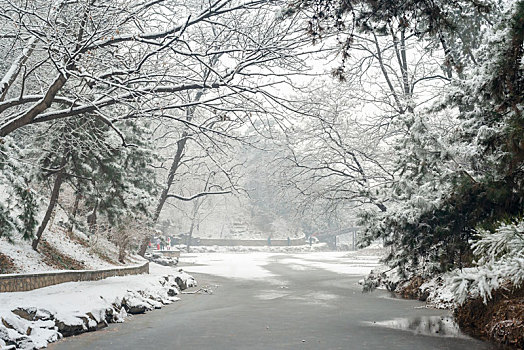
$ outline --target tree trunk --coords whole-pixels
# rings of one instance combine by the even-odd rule
[[[172,184],[174,180],[174,177],[180,165],[181,160],[183,156],[183,152],[187,141],[188,133],[184,131],[181,139],[177,143],[177,150],[174,157],[169,171],[167,180],[166,185],[163,190],[161,194],[154,214],[153,221],[154,225],[157,222],[163,207],[168,197],[169,191]],[[139,255],[143,257],[147,249],[150,239],[150,235],[146,234],[142,243],[139,250]]]
[[[95,234],[96,233],[97,215],[96,216],[98,204],[98,198],[92,211],[87,217],[87,221],[89,228],[89,230],[91,234]]]
[[[10,68],[4,76],[0,82],[0,101],[4,101],[9,89],[17,78],[24,65],[32,53],[36,44],[37,38],[34,36],[29,39],[27,46],[23,50],[21,54],[15,59]]]
[[[117,236],[118,238],[117,245],[119,249],[118,261],[123,264],[125,264],[126,252],[127,247],[128,249],[129,242],[129,238],[130,238],[125,228],[120,228]]]
[[[187,242],[186,241],[187,251],[189,254],[191,246],[192,238],[193,231],[194,229],[195,219],[193,218],[188,235]]]
[[[36,234],[36,238],[33,240],[32,247],[35,251],[38,251],[38,245],[41,239],[43,231],[44,231],[47,225],[58,200],[61,185],[63,181],[64,170],[67,160],[67,156],[64,156],[61,162],[60,169],[57,174],[52,191],[50,200],[45,214],[43,220],[40,225],[38,229]]]
[[[74,227],[74,222],[76,218],[76,213],[77,215],[81,194],[79,193],[77,193],[75,197],[75,201],[73,206],[72,213],[68,229],[68,234],[72,234]]]
[[[387,210],[386,206],[384,204],[380,203],[374,203],[381,211],[382,212],[386,212]]]
[[[183,156],[183,152],[187,141],[188,133],[184,132],[181,139],[177,143],[177,150],[174,157],[169,171],[167,180],[166,185],[163,190],[160,197],[155,211],[154,218],[154,222],[157,222],[161,212],[169,193],[170,188],[174,180],[174,177],[180,165],[181,160]]]
[[[180,165],[180,164],[189,134],[186,130],[181,134],[181,138],[177,142],[177,149],[170,168],[166,184],[160,196],[153,218],[153,225],[157,223],[159,216],[168,197],[169,191],[174,179],[174,177]],[[150,235],[146,234],[139,250],[138,254],[143,257],[147,249],[150,239]],[[189,123],[193,118],[193,116],[196,106],[192,106],[187,109],[185,118]],[[192,102],[198,102],[204,94],[204,90],[199,90],[196,94]],[[213,60],[211,61],[213,65],[217,62],[221,54],[215,56]],[[206,78],[212,72],[209,68],[205,74]]]

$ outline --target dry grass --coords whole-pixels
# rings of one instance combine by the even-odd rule
[[[118,262],[114,259],[112,258],[104,252],[99,249],[92,249],[92,252],[98,256],[99,258],[108,263],[114,265],[118,265]]]
[[[68,230],[67,232],[66,230],[66,236],[72,241],[84,247],[89,248],[90,246],[89,241],[88,241],[85,239],[80,237],[73,232]]]
[[[15,273],[16,271],[16,267],[14,263],[14,260],[8,256],[1,253],[0,254],[0,274],[4,274]]]
[[[491,300],[484,304],[482,298],[477,298],[469,300],[455,311],[456,318],[461,328],[468,333],[479,338],[492,340],[502,344],[520,349],[524,349],[524,285],[517,289],[507,285],[506,288],[501,288],[493,292]]]
[[[413,277],[397,289],[395,292],[404,298],[413,299],[417,299],[423,301],[427,300],[427,295],[423,294],[419,288],[425,281],[420,275]]]

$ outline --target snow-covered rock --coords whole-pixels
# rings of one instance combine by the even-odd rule
[[[439,275],[427,281],[420,286],[420,290],[427,295],[426,303],[432,307],[440,309],[452,309],[456,306],[455,297],[450,285],[447,283],[445,283],[445,279]]]
[[[157,264],[165,266],[174,266],[178,264],[178,259],[175,257],[164,256],[162,253],[158,253],[154,252],[152,253],[147,253],[145,254],[145,258],[151,262],[157,263]]]
[[[93,282],[72,282],[31,291],[14,293],[1,293],[0,298],[0,349],[38,349],[46,347],[48,343],[56,341],[64,336],[70,336],[107,327],[108,323],[121,322],[130,314],[144,313],[179,300],[176,295],[180,294],[179,285],[186,287],[196,286],[196,281],[192,276],[182,271],[177,271],[152,264],[150,275],[142,275],[115,277]]]
[[[180,269],[177,276],[176,275],[175,281],[181,291],[191,287],[196,287],[197,283],[195,279],[190,275],[186,273],[181,269]]]

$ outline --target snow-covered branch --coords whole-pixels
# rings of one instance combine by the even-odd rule
[[[198,198],[205,196],[212,195],[218,195],[229,194],[233,192],[229,190],[230,191],[215,191],[203,192],[193,195],[189,197],[180,196],[175,194],[168,194],[167,197],[170,198],[174,198],[178,200],[187,201],[191,201]]]

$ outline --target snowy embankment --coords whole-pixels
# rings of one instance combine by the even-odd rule
[[[364,292],[375,289],[385,289],[395,293],[405,298],[416,299],[426,302],[426,306],[439,309],[446,309],[453,310],[456,306],[455,297],[453,292],[449,283],[446,283],[446,279],[443,274],[440,274],[428,279],[423,279],[417,276],[407,279],[400,276],[396,269],[392,269],[386,266],[381,266],[376,268],[359,283],[363,285]]]
[[[10,241],[5,237],[0,237],[0,254],[9,257],[13,266],[7,273],[23,273],[52,271],[66,269],[105,269],[117,266],[134,265],[144,260],[136,255],[127,255],[125,264],[118,263],[118,248],[105,237],[96,235],[89,237],[78,231],[68,235],[62,228],[55,225],[44,233],[41,245],[38,252],[32,249],[31,241],[23,240],[20,235],[14,235]]]
[[[179,299],[180,290],[197,285],[193,277],[182,271],[150,264],[150,274],[108,278],[103,280],[91,282],[71,282],[26,292],[6,293],[0,294],[0,349],[38,349],[65,336],[74,335],[106,327],[109,323],[122,322],[128,314],[137,314],[162,307]]]
[[[509,346],[508,348],[524,349],[524,286],[515,287],[509,281],[490,292],[489,298],[482,298],[480,290],[470,290],[466,298],[461,298],[456,289],[455,281],[457,273],[438,274],[424,279],[419,276],[414,276],[408,279],[402,277],[395,271],[384,266],[376,269],[361,282],[365,289],[382,288],[387,289],[405,298],[416,299],[426,302],[426,307],[453,310],[454,317],[461,330],[471,336],[486,340],[486,339]]]

